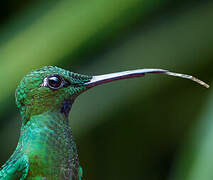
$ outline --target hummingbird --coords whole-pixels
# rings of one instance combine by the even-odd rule
[[[194,81],[208,88],[210,86],[198,79],[192,76],[178,73],[174,73],[167,70],[159,69],[140,69],[101,75],[94,76],[78,74],[55,66],[46,66],[33,71],[26,75],[21,81],[16,90],[15,96],[16,98],[16,104],[20,112],[22,118],[22,122],[19,140],[16,149],[7,162],[1,167],[0,174],[0,179],[3,180],[81,180],[83,175],[82,169],[80,165],[79,160],[76,143],[75,143],[69,123],[69,114],[72,106],[77,96],[91,88],[96,86],[102,84],[118,80],[144,76],[145,74],[150,73],[164,74],[189,79]]]

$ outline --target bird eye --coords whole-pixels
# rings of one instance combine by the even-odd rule
[[[61,88],[63,84],[63,80],[60,76],[56,75],[53,75],[47,78],[47,84],[49,88],[53,89],[57,89]]]

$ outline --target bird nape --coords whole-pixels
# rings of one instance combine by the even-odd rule
[[[55,180],[62,179],[80,180],[82,177],[82,169],[79,163],[79,160],[76,145],[73,139],[68,119],[70,110],[73,103],[78,95],[92,87],[102,84],[117,80],[143,76],[148,73],[165,74],[190,79],[208,88],[209,87],[206,83],[191,76],[167,71],[162,69],[141,69],[129,71],[108,74],[95,76],[83,75],[75,73],[53,66],[46,66],[42,68],[31,72],[22,79],[16,91],[16,104],[20,111],[22,118],[22,124],[20,136],[17,147],[14,152],[7,162],[2,167],[0,173],[0,179],[10,180],[15,179],[27,180],[36,179],[48,179]]]

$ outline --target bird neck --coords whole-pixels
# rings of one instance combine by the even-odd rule
[[[21,134],[19,142],[19,146],[22,146],[23,151],[28,157],[32,167],[38,163],[42,166],[47,167],[61,167],[65,169],[70,168],[74,168],[75,169],[79,167],[79,163],[76,145],[73,139],[71,131],[69,124],[68,117],[64,113],[58,112],[46,112],[39,115],[32,116],[28,122],[22,126],[21,130]]]

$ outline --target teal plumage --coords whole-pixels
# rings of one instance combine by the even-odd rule
[[[77,148],[72,136],[71,130],[69,125],[68,114],[72,104],[76,96],[86,89],[85,87],[77,87],[69,86],[55,90],[42,86],[41,85],[46,77],[53,75],[58,75],[62,77],[64,81],[68,79],[70,84],[80,84],[86,82],[91,79],[91,76],[80,75],[76,73],[72,73],[56,67],[48,66],[30,73],[24,77],[16,91],[16,103],[21,112],[22,118],[22,125],[20,137],[16,150],[11,157],[5,164],[0,172],[0,179],[32,179],[37,178],[56,179],[65,179],[80,180],[82,176],[82,170],[80,166],[77,152]]]
[[[97,76],[88,76],[75,73],[53,66],[45,66],[26,75],[20,83],[16,91],[16,104],[20,111],[22,118],[22,125],[18,144],[14,152],[7,162],[3,166],[0,171],[0,179],[5,180],[56,180],[82,180],[82,169],[80,165],[76,145],[74,141],[69,123],[69,113],[72,105],[78,95],[92,87],[105,83],[121,79],[143,76],[147,73],[159,73],[191,79],[207,87],[209,86],[201,81],[191,76],[169,72],[170,71],[159,69],[143,69],[110,74]]]

